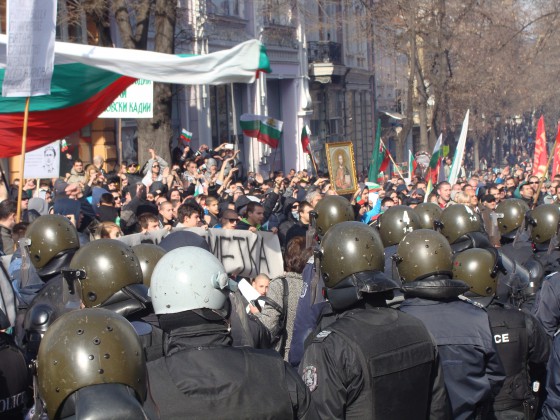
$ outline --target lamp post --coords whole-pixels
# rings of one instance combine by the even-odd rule
[[[496,127],[496,158],[498,167],[500,167],[502,162],[501,156],[503,151],[501,145],[500,134],[501,126],[500,122],[502,117],[498,114],[495,115]]]

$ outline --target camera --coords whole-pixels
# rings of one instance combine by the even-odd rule
[[[234,149],[234,145],[231,143],[229,143],[225,145],[224,148],[226,150],[232,150]]]

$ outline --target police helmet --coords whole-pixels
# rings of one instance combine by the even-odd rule
[[[149,287],[152,274],[158,261],[162,258],[166,251],[161,247],[157,245],[153,244],[146,243],[142,243],[132,247],[133,252],[138,258],[140,263],[143,279],[144,284]]]
[[[323,237],[330,228],[336,224],[347,221],[354,221],[355,219],[353,207],[345,197],[334,195],[328,195],[319,201],[312,212],[310,214],[312,220],[312,224],[316,229],[319,236]]]
[[[384,246],[387,247],[398,244],[406,234],[420,228],[420,221],[419,217],[413,209],[407,206],[400,205],[396,206],[392,206],[379,217],[378,222],[379,233]]]
[[[396,253],[393,257],[394,258],[400,279],[404,282],[409,282],[418,281],[434,275],[445,274],[451,276],[452,270],[452,250],[450,244],[443,235],[433,230],[425,229],[420,229],[407,234],[398,245]]]
[[[498,253],[493,249],[471,248],[456,254],[453,260],[453,277],[457,279],[462,280],[470,286],[470,292],[483,297],[491,296],[495,295],[497,286],[497,277],[499,270],[499,260]]]
[[[502,236],[510,238],[514,237],[518,230],[522,225],[526,214],[529,210],[529,207],[526,202],[520,199],[510,198],[499,203],[495,210],[495,211],[499,216],[497,220],[498,222],[498,230]]]
[[[97,307],[101,305],[116,293],[127,286],[135,284],[142,284],[143,280],[140,262],[131,247],[118,240],[110,239],[100,239],[87,243],[75,254],[70,263],[70,269],[76,271],[81,290],[82,301],[86,307]]]
[[[560,220],[560,208],[555,204],[542,204],[537,207],[528,213],[527,217],[529,225],[531,226],[531,238],[533,242],[539,244],[548,242],[557,234]]]
[[[420,224],[420,228],[425,229],[435,229],[434,223],[440,220],[442,212],[442,209],[436,203],[428,202],[424,202],[419,204],[414,208],[414,212],[418,215]]]
[[[44,267],[52,260],[61,253],[79,248],[79,242],[78,233],[75,227],[68,218],[61,215],[45,215],[36,219],[27,229],[25,237],[28,241],[28,248],[32,264],[36,269],[40,269]]]
[[[150,293],[154,310],[157,315],[178,313],[189,310],[204,309],[219,310],[224,309],[228,297],[230,281],[223,265],[213,254],[201,248],[195,247],[180,247],[165,254],[158,262],[152,274]]]
[[[126,385],[134,390],[139,401],[144,401],[146,394],[146,365],[140,340],[132,325],[124,318],[108,310],[99,308],[93,309],[74,310],[63,315],[55,321],[47,331],[40,345],[37,362],[38,390],[45,404],[49,418],[56,418],[59,410],[66,398],[80,389],[88,386],[109,383]]]
[[[483,225],[481,217],[468,206],[463,204],[454,204],[444,209],[442,213],[440,221],[435,223],[439,228],[440,233],[448,240],[450,244],[454,244],[461,237],[466,234],[474,232],[483,232]]]

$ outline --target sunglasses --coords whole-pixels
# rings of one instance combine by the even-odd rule
[[[153,165],[152,168],[161,167],[158,165]]]
[[[530,181],[532,182],[528,182],[528,184],[539,184],[539,182],[537,181]]]

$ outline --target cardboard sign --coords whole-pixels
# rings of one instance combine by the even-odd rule
[[[259,274],[267,274],[271,279],[282,275],[284,270],[281,249],[277,235],[269,232],[261,232],[255,233],[241,230],[190,228],[185,229],[176,229],[172,231],[183,230],[189,230],[205,238],[211,251],[223,264],[228,274],[234,273],[251,279]],[[164,237],[169,234],[165,228],[157,231],[144,234],[136,234],[119,237],[120,240],[131,246],[146,242],[150,243],[159,244]]]

